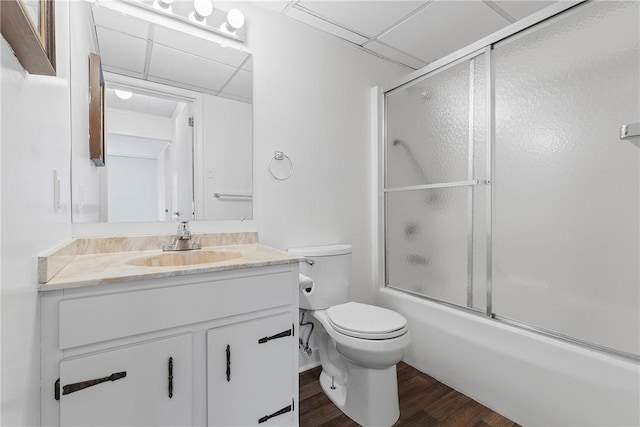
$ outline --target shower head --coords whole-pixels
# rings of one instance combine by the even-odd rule
[[[391,145],[395,147],[396,146],[402,146],[406,152],[411,162],[421,178],[422,182],[425,183],[429,182],[428,177],[423,165],[420,162],[414,152],[411,146],[403,140],[398,138],[391,141]],[[438,199],[437,193],[432,192],[427,195],[426,203],[431,205],[432,204],[437,203]]]
[[[410,145],[403,140],[397,138],[392,141],[392,146],[402,146],[408,155],[411,161],[414,165],[417,171],[421,176],[426,183],[427,179],[426,174],[422,166],[418,160]]]

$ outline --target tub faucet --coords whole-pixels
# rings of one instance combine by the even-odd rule
[[[196,243],[192,240],[192,235],[189,229],[188,221],[181,221],[178,226],[178,229],[176,235],[172,244],[163,247],[163,251],[182,251],[199,249],[201,248],[200,244]]]

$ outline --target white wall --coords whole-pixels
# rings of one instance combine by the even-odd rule
[[[248,47],[254,55],[254,219],[262,242],[279,248],[336,243],[353,244],[352,267],[352,297],[356,300],[371,301],[373,282],[370,253],[372,244],[371,225],[371,154],[376,148],[371,138],[370,101],[369,93],[371,86],[386,83],[409,71],[360,51],[346,43],[284,16],[242,4],[248,23]],[[277,181],[270,176],[266,166],[276,150],[283,151],[293,162],[293,175],[287,181]]]
[[[174,131],[172,142],[166,151],[169,165],[168,169],[165,173],[166,178],[170,184],[169,188],[173,185],[171,201],[176,210],[180,213],[180,220],[191,220],[193,217],[193,196],[194,192],[193,179],[193,128],[189,126],[188,120],[191,115],[191,104],[181,104],[177,109],[172,119]]]
[[[128,221],[153,221],[158,220],[158,200],[159,196],[158,183],[158,160],[142,158],[118,156],[108,156],[108,185],[110,190],[108,197],[108,215],[109,221],[117,222]]]
[[[1,332],[2,348],[1,373],[2,377],[1,408],[3,425],[39,425],[40,364],[39,359],[40,336],[37,283],[37,256],[71,237],[70,212],[70,100],[68,3],[56,1],[57,77],[27,75],[3,39],[1,47],[1,101],[2,105],[1,128],[1,170],[2,180],[1,199],[2,213]],[[59,171],[62,208],[54,212],[53,189],[53,170]]]
[[[74,182],[72,206],[73,217],[75,222],[94,222],[106,217],[106,209],[101,212],[101,205],[102,192],[107,190],[101,187],[101,177],[105,169],[96,167],[89,157],[89,113],[88,109],[89,63],[88,58],[90,52],[97,53],[98,49],[91,32],[90,10],[87,2],[72,1],[65,2],[69,10],[71,28],[63,28],[70,33],[70,40],[57,40],[57,49],[61,48],[61,43],[65,43],[64,49],[69,49],[69,42],[71,54],[69,58],[70,63],[71,87],[71,138],[73,142],[71,148]],[[61,23],[56,19],[57,28],[61,28]]]
[[[252,204],[251,199],[221,199],[212,197],[214,193],[252,195],[252,163],[246,159],[252,159],[252,105],[247,103],[209,95],[205,95],[203,109],[203,132],[204,136],[202,157],[204,175],[203,182],[204,192],[202,217],[210,220],[227,219],[252,218]]]

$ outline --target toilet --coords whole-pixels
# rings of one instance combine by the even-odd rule
[[[391,426],[399,419],[399,410],[396,365],[402,358],[411,341],[405,317],[398,313],[384,308],[348,301],[348,290],[350,283],[350,267],[351,245],[339,245],[293,248],[289,251],[306,259],[300,265],[300,308],[308,311],[319,324],[319,353],[322,370],[320,381],[323,391],[343,413],[362,426]]]

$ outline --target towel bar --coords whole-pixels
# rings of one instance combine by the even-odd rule
[[[640,136],[640,123],[631,123],[633,124],[622,125],[620,129],[620,139],[622,140],[634,137],[636,137]]]
[[[215,198],[222,199],[227,198],[231,198],[248,199],[248,200],[252,199],[252,195],[236,194],[216,193],[214,193],[213,196]]]

